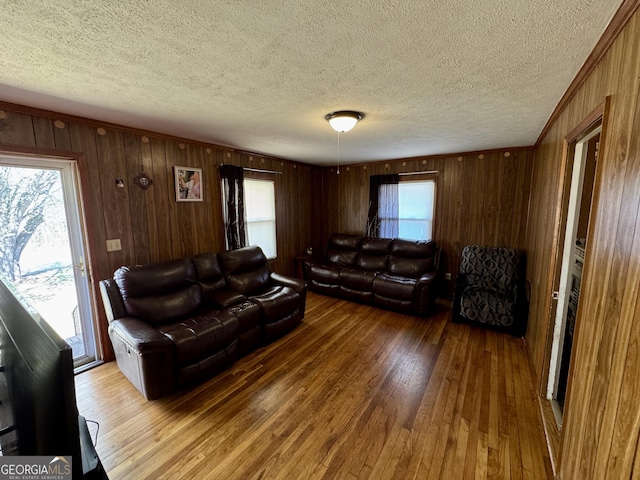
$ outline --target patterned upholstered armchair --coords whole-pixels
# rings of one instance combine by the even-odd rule
[[[505,329],[516,336],[523,336],[526,331],[528,307],[525,291],[525,257],[514,249],[473,246],[465,246],[462,253],[460,272],[457,278],[452,318],[455,323],[464,321],[479,322],[485,325]]]

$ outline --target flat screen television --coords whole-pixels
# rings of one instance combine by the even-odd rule
[[[104,472],[89,437],[84,418],[79,415],[76,402],[72,350],[51,327],[34,312],[30,312],[9,287],[0,278],[0,446],[2,455],[39,455],[72,457],[73,478],[106,478],[106,475],[96,475],[97,470]]]

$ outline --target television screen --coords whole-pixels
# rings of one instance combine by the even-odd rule
[[[0,445],[3,455],[46,455],[72,457],[74,478],[82,478],[82,467],[78,418],[75,393],[72,350],[45,321],[29,312],[9,288],[0,279]]]

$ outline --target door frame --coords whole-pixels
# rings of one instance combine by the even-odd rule
[[[553,242],[551,250],[548,283],[548,295],[545,309],[547,322],[543,369],[538,388],[538,393],[546,400],[547,389],[553,341],[554,325],[556,316],[557,302],[551,295],[559,288],[565,237],[567,214],[573,164],[573,153],[570,149],[572,143],[579,139],[583,133],[587,131],[598,122],[601,121],[600,143],[600,152],[604,151],[606,141],[607,123],[610,105],[610,95],[598,106],[564,137],[564,141],[561,165],[559,173],[558,201],[556,205],[556,216],[554,225]],[[593,187],[592,212],[596,210],[601,173],[601,162],[597,163]],[[571,381],[571,372],[570,370],[565,401],[568,402]],[[586,238],[591,238],[592,222],[590,222]],[[585,269],[587,264],[590,248],[585,253]],[[574,338],[578,335],[579,327],[575,327]]]
[[[567,245],[567,239],[575,239],[578,227],[584,183],[584,176],[587,164],[587,146],[595,136],[602,137],[602,123],[600,118],[580,134],[577,139],[570,142],[568,151],[572,156],[571,175],[567,174],[569,182],[567,206],[563,205],[566,215],[564,219],[564,227],[565,237],[562,242],[563,246],[556,267],[559,272],[556,285],[554,281],[554,293],[559,293],[554,302],[555,318],[553,322],[553,337],[546,396],[547,399],[552,401],[554,407],[558,388],[564,348],[564,339],[566,332],[566,320],[565,313],[568,305],[571,281],[571,262],[573,250],[573,245]],[[561,426],[558,412],[554,408],[557,424]],[[590,202],[593,197],[593,188]]]
[[[70,151],[55,150],[33,147],[23,147],[14,145],[0,144],[0,154],[9,156],[38,158],[43,161],[49,160],[62,160],[71,161],[76,164],[77,178],[77,187],[78,211],[84,232],[85,246],[85,269],[89,285],[89,292],[91,305],[94,315],[93,322],[96,345],[96,358],[106,361],[112,360],[112,355],[109,345],[107,329],[107,319],[101,304],[101,298],[97,281],[95,279],[100,278],[96,273],[94,258],[98,243],[93,232],[97,232],[93,216],[86,215],[88,200],[91,194],[89,186],[89,174],[86,160],[83,153]],[[82,366],[76,372],[82,371]]]

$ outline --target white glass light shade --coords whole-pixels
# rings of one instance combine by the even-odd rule
[[[346,132],[351,130],[358,122],[364,116],[361,113],[352,111],[340,111],[338,112],[330,113],[325,117],[333,129],[338,132]]]

